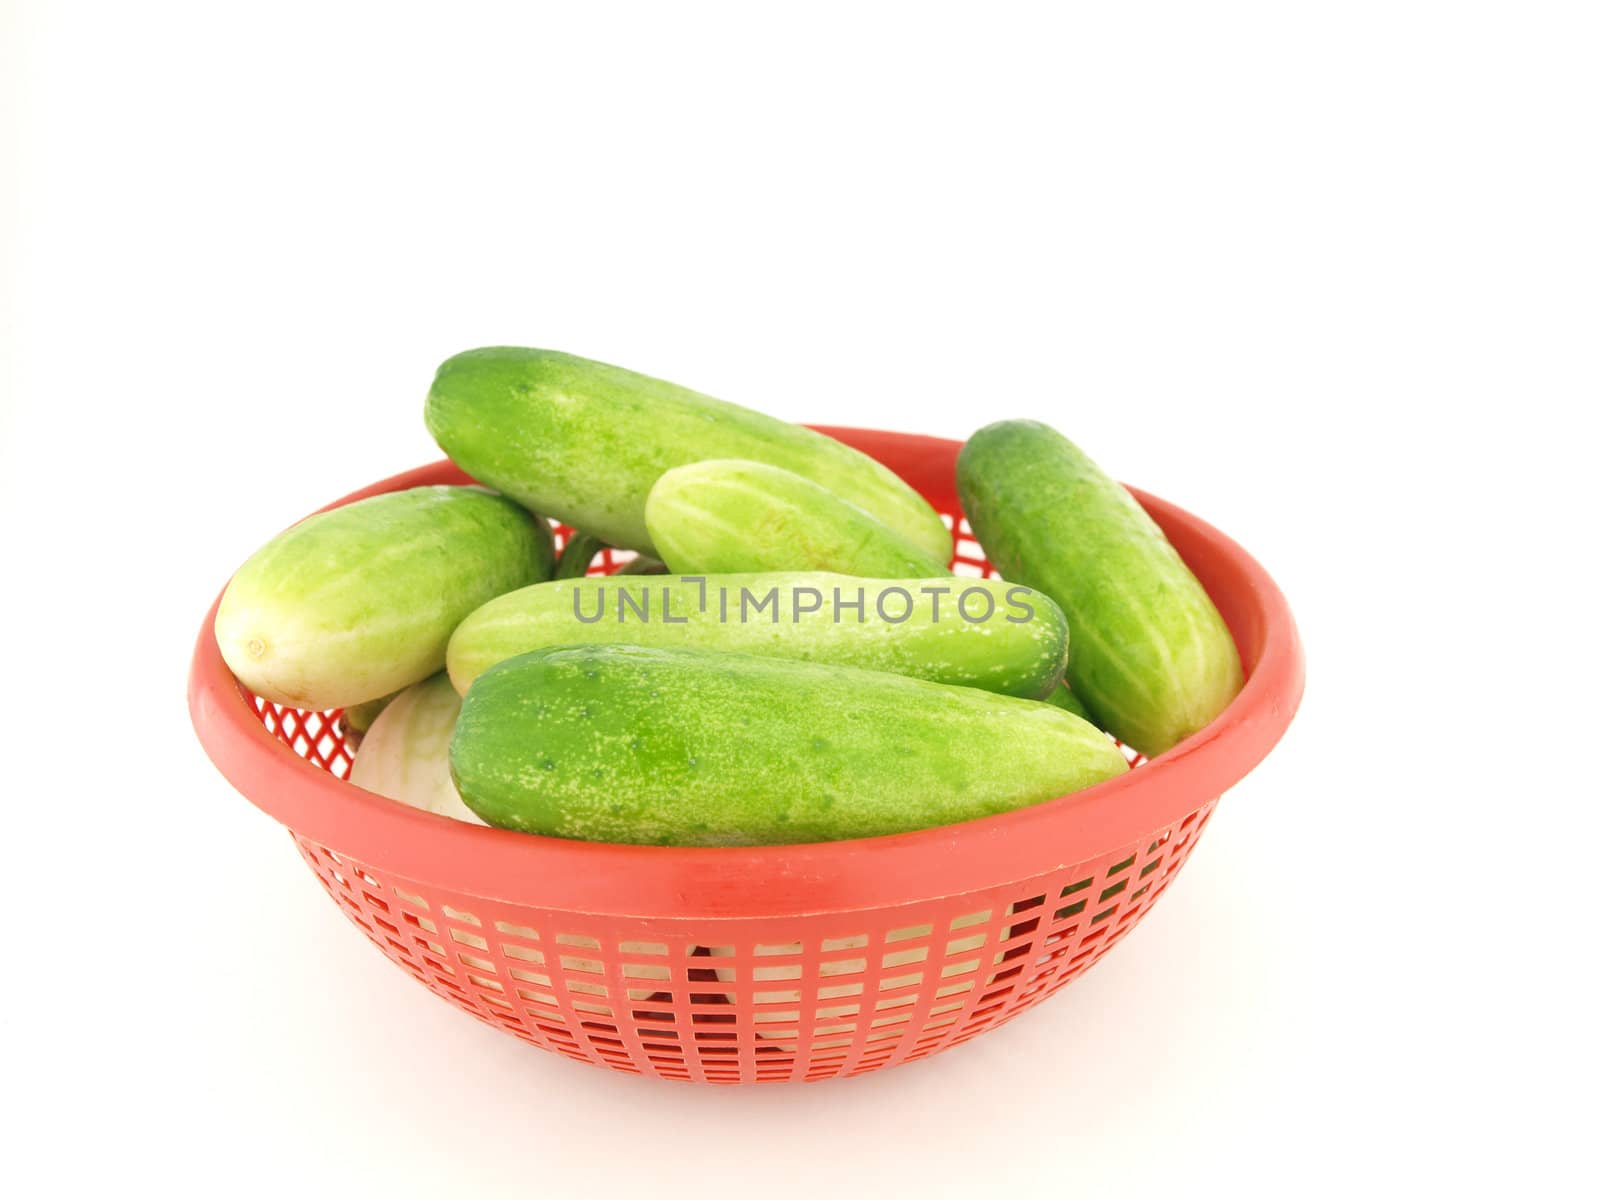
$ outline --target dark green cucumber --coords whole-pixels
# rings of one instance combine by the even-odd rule
[[[597,555],[608,548],[605,543],[589,534],[579,532],[572,535],[560,554],[551,578],[557,580],[584,578]],[[666,565],[649,555],[637,554],[612,572],[616,574],[633,575],[663,574],[667,571]]]
[[[222,597],[214,630],[224,660],[242,684],[269,701],[317,711],[356,705],[396,691],[443,669],[448,637],[461,620],[492,597],[550,577],[554,545],[548,524],[509,500],[474,487],[431,486],[376,496],[312,516],[272,539],[238,570]]]
[[[977,431],[960,453],[957,470],[960,497],[975,534],[1001,575],[1050,595],[1066,613],[1074,644],[1067,675],[1071,690],[1107,731],[1149,756],[1159,754],[1212,721],[1242,687],[1242,669],[1235,644],[1210,598],[1157,526],[1132,497],[1071,442],[1050,427],[1034,421],[1004,421]]]
[[[664,473],[651,490],[646,505],[646,522],[659,554],[674,573],[699,574],[769,571],[826,571],[876,578],[919,578],[947,574],[947,559],[928,552],[860,508],[807,479],[784,469],[746,460],[724,459],[695,462]]]
[[[685,845],[777,844],[875,836],[972,819],[1044,801],[1119,775],[1128,768],[1116,746],[1093,726],[1051,705],[873,671],[706,650],[584,645],[539,650],[505,661],[479,676],[466,695],[450,751],[452,774],[465,803],[488,823],[505,828],[585,840]]]
[[[632,580],[611,576],[540,583],[494,599],[465,619],[451,637],[446,665],[456,689],[464,694],[477,676],[498,662],[535,649],[582,642],[715,649],[873,669],[1037,699],[1058,683],[1067,654],[1068,633],[1065,619],[1055,602],[1022,585],[947,576],[916,580],[864,579],[819,571]]]
[[[634,576],[657,575],[665,574],[669,571],[665,564],[658,559],[644,554],[638,554],[615,570],[614,575]]]
[[[952,541],[937,514],[914,490],[881,464],[832,438],[649,376],[558,352],[519,348],[484,348],[461,353],[441,364],[427,399],[425,421],[438,444],[469,474],[534,509],[591,533],[611,545],[654,552],[644,521],[644,503],[652,485],[668,469],[705,458],[745,458],[792,470],[864,509],[934,556],[947,559]]]
[[[606,548],[606,544],[592,535],[575,531],[568,539],[561,552],[552,575],[553,580],[585,577],[594,558]]]

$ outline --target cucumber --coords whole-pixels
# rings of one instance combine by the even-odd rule
[[[656,558],[643,554],[638,554],[615,570],[614,575],[656,575],[668,573],[666,565]]]
[[[864,579],[821,572],[626,580],[614,576],[540,583],[494,599],[466,618],[450,638],[446,665],[456,689],[464,694],[473,680],[494,664],[528,651],[562,644],[597,643],[715,649],[860,667],[1032,698],[1042,697],[1059,682],[1068,647],[1067,623],[1056,603],[1028,588],[993,580],[940,577],[917,580]]]
[[[607,548],[605,543],[589,534],[579,532],[572,535],[559,557],[552,575],[553,580],[585,578],[596,555]],[[642,554],[637,554],[613,572],[614,574],[633,575],[661,574],[666,572],[666,566],[656,558]]]
[[[649,376],[558,352],[519,348],[483,348],[459,354],[440,365],[426,402],[425,420],[438,445],[467,473],[531,508],[595,535],[610,545],[655,553],[644,519],[645,500],[656,479],[670,468],[706,458],[746,458],[793,470],[866,510],[943,562],[948,560],[952,541],[936,512],[888,468],[832,438]]]
[[[222,596],[214,628],[222,656],[240,682],[266,700],[313,711],[352,706],[389,694],[441,670],[449,636],[461,619],[492,597],[549,577],[554,548],[548,524],[505,498],[471,487],[429,486],[372,497],[313,516],[273,538],[239,569]]]
[[[958,456],[957,477],[961,501],[978,540],[1003,576],[1048,594],[1065,611],[1073,636],[1073,653],[1066,675],[1071,689],[1105,730],[1149,756],[1160,754],[1216,718],[1238,692],[1244,680],[1237,648],[1213,603],[1161,531],[1126,490],[1058,432],[1038,422],[1018,420],[993,424],[975,433]]]
[[[449,774],[448,748],[462,702],[443,673],[403,690],[376,718],[364,737],[349,776],[350,783],[413,807],[477,824],[484,823],[462,803]]]
[[[352,746],[357,745],[381,712],[400,692],[388,694],[377,699],[347,707],[343,712],[342,723],[346,739]]]
[[[594,558],[607,547],[605,543],[592,535],[574,531],[561,551],[552,574],[553,579],[581,578],[585,576]]]
[[[685,845],[775,844],[877,836],[986,816],[1050,799],[1123,773],[1127,764],[1113,743],[1091,725],[1051,705],[874,671],[716,651],[618,645],[580,645],[537,650],[505,661],[479,676],[466,695],[450,751],[452,774],[466,804],[491,825],[541,834],[600,841]]]
[[[1046,702],[1053,704],[1085,720],[1094,721],[1081,700],[1064,683],[1056,688],[1044,698]]]
[[[646,506],[646,522],[654,545],[671,570],[684,575],[762,571],[813,570],[880,578],[921,578],[947,574],[948,558],[935,556],[860,509],[813,482],[781,468],[746,460],[704,460],[665,472],[651,490]]]

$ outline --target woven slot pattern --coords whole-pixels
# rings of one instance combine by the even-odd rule
[[[856,1074],[915,1060],[959,1044],[1040,1002],[1087,969],[1136,924],[1187,859],[1216,802],[1212,799],[1174,824],[1119,850],[1061,870],[965,895],[843,915],[702,922],[604,917],[512,906],[385,874],[295,834],[297,848],[331,897],[376,946],[431,990],[467,1012],[532,1044],[581,1061],[636,1074],[714,1083],[814,1080]],[[347,777],[352,757],[337,710],[307,714],[255,699],[262,722],[298,755],[341,778]],[[995,576],[964,519],[945,518],[953,533],[953,571],[968,576]],[[633,555],[606,549],[595,558],[590,574],[611,574]],[[571,530],[557,526],[556,543],[563,546]]]

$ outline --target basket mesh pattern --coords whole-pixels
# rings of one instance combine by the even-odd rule
[[[332,898],[378,948],[438,995],[485,1021],[539,1047],[619,1071],[714,1083],[809,1080],[856,1074],[917,1059],[966,1041],[1041,1001],[1090,967],[1146,913],[1191,852],[1215,805],[1214,800],[1137,842],[1073,866],[982,891],[857,913],[758,919],[619,918],[513,906],[386,874],[296,834],[297,848]],[[257,699],[255,708],[268,729],[307,761],[344,778],[352,761],[338,713],[302,713]],[[956,574],[994,575],[964,521],[953,522]],[[629,556],[605,550],[590,573],[614,572]]]

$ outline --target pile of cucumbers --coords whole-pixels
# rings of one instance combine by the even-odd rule
[[[442,449],[482,486],[428,486],[377,496],[308,518],[261,547],[232,578],[214,624],[221,655],[242,684],[264,699],[305,710],[343,710],[347,741],[359,740],[351,781],[418,808],[507,829],[563,838],[673,845],[771,845],[891,834],[1008,811],[1090,786],[1129,769],[1115,739],[1152,757],[1216,718],[1243,685],[1240,658],[1215,606],[1160,531],[1128,493],[1059,433],[1034,421],[1004,421],[977,431],[959,454],[956,483],[969,523],[1003,581],[951,575],[952,530],[918,493],[883,465],[829,437],[644,375],[561,353],[516,347],[466,351],[440,366],[426,402],[426,425]],[[638,552],[622,574],[587,576],[593,557],[607,547]],[[558,557],[549,518],[575,529]]]

